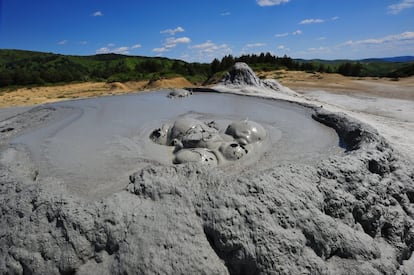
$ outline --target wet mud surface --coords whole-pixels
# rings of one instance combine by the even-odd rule
[[[210,93],[197,93],[190,97],[181,99],[169,99],[166,92],[162,92],[103,98],[51,104],[59,118],[41,127],[37,127],[11,140],[11,144],[27,148],[40,174],[54,177],[64,182],[73,193],[90,198],[104,196],[120,190],[127,184],[128,177],[134,170],[151,162],[166,165],[203,159],[221,165],[234,163],[236,167],[228,168],[231,173],[250,165],[255,165],[259,161],[279,163],[300,162],[311,162],[341,151],[338,137],[334,130],[311,119],[311,111],[298,105],[277,101],[226,94]],[[161,131],[170,131],[171,136],[161,145],[153,142],[150,138],[155,128]],[[256,131],[260,127],[261,142],[249,132],[252,125]],[[161,129],[163,124],[170,129]],[[170,147],[174,141],[180,143]],[[184,136],[183,131],[191,131]],[[243,120],[249,121],[245,126]],[[181,146],[186,148],[177,150]]]
[[[219,94],[215,106],[193,109],[212,95],[197,95],[178,100],[168,99],[165,92],[143,99],[142,106],[127,96],[112,103],[110,98],[88,101],[68,102],[30,111],[2,124],[2,148],[0,162],[0,269],[13,274],[178,274],[412,274],[414,243],[414,176],[413,165],[404,160],[375,129],[343,114],[327,112],[317,107],[306,108],[285,102]],[[239,144],[249,143],[247,137],[235,137],[233,123],[246,120],[261,124],[269,138],[269,144],[253,163],[234,162],[224,167],[213,167],[192,162],[175,165],[171,163],[175,146],[158,145],[149,136],[164,123],[170,128],[183,119],[227,133]],[[104,170],[117,165],[124,171],[118,174]],[[83,172],[90,171],[102,176],[87,179]],[[80,194],[81,190],[96,194],[91,197]],[[80,190],[72,190],[70,177]],[[154,120],[154,102],[159,106]],[[88,182],[92,182],[92,188],[88,190]],[[189,143],[198,139],[185,139]]]

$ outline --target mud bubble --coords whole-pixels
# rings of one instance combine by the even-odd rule
[[[192,118],[180,118],[169,124],[165,124],[151,133],[149,138],[156,143],[165,146],[170,146],[173,148],[172,163],[179,164],[194,162],[212,166],[219,166],[238,161],[241,161],[260,154],[268,138],[268,133],[260,124],[253,121],[245,120],[232,122],[224,129],[220,129],[214,121],[209,122],[205,122]]]

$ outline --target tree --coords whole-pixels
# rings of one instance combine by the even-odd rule
[[[210,67],[211,75],[213,75],[218,72],[220,71],[220,62],[216,57],[212,62]]]
[[[321,63],[320,64],[318,69],[319,70],[317,71],[321,73],[326,71],[325,65]]]
[[[264,57],[264,63],[270,64],[275,63],[276,60],[274,56],[269,52],[267,52]]]
[[[161,64],[158,62],[154,60],[147,60],[135,66],[135,70],[138,72],[150,73],[161,72],[162,68],[163,68]]]
[[[351,75],[354,76],[360,76],[362,75],[362,71],[363,67],[361,63],[359,62],[358,62],[352,66],[352,68]]]
[[[8,71],[0,71],[0,87],[5,87],[14,84],[13,75]]]
[[[289,57],[286,56],[288,55],[284,55],[280,62],[282,63],[280,64],[286,67],[286,68],[291,69],[293,66],[293,60]]]
[[[186,75],[187,71],[185,66],[184,66],[182,62],[176,61],[174,61],[172,65],[171,70],[175,73],[183,75]]]
[[[362,74],[363,65],[360,63],[359,62],[355,63],[345,62],[347,63],[341,64],[338,68],[338,73],[341,74],[345,76],[361,76]]]
[[[220,70],[223,71],[227,70],[235,64],[235,60],[233,56],[231,55],[227,55],[229,56],[224,56],[221,61],[221,63]]]
[[[308,72],[312,72],[316,71],[316,70],[313,63],[307,62],[305,62],[300,65],[300,70]]]
[[[338,68],[338,73],[343,75],[346,76],[350,76],[351,74],[352,68],[352,64],[348,62],[347,62],[343,64],[341,64]]]
[[[332,73],[333,71],[331,67],[329,66],[328,65],[325,71],[327,73]]]

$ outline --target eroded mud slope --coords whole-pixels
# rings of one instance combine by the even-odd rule
[[[411,256],[414,249],[414,189],[412,164],[406,163],[375,130],[343,115],[328,113],[318,110],[314,114],[315,119],[336,129],[347,149],[345,155],[337,156],[312,164],[283,164],[264,162],[253,170],[246,169],[237,175],[228,176],[224,170],[191,165],[165,166],[150,165],[133,173],[125,190],[97,201],[87,201],[68,192],[65,187],[49,178],[39,181],[27,155],[18,148],[3,149],[0,170],[0,269],[5,274],[272,274],[410,274]],[[23,121],[14,121],[15,129],[24,128]],[[19,162],[7,162],[13,158]]]

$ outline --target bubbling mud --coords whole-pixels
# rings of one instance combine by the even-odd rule
[[[181,164],[191,162],[195,162],[212,166],[223,165],[248,158],[253,154],[260,152],[268,137],[266,130],[259,124],[255,122],[246,120],[233,122],[223,131],[220,130],[217,124],[213,121],[207,123],[193,118],[182,118],[175,120],[173,124],[165,124],[151,133],[150,139],[156,143],[161,145],[174,147],[172,161],[175,164]]]

